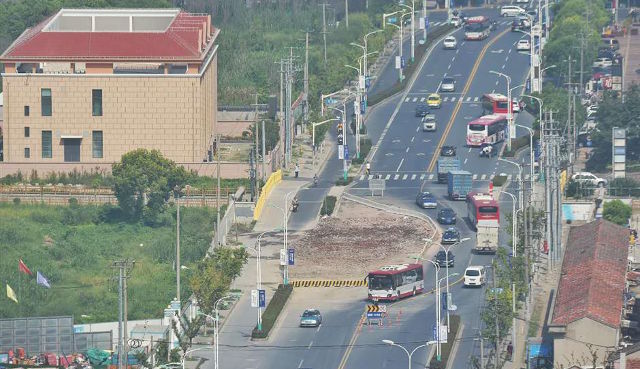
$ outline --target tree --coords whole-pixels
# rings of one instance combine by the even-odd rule
[[[182,314],[179,318],[181,329],[179,329],[175,320],[172,321],[172,328],[177,337],[178,337],[179,345],[184,355],[192,346],[193,342],[193,338],[197,336],[201,328],[205,321],[205,317],[201,315],[196,317],[191,321],[187,319],[186,315]]]
[[[625,226],[628,224],[628,220],[631,216],[632,212],[631,206],[627,205],[620,200],[612,200],[604,204],[603,211],[603,218],[619,225]]]
[[[139,219],[143,216],[147,219],[153,220],[164,210],[166,202],[175,186],[183,187],[188,176],[184,167],[177,167],[175,163],[163,157],[159,151],[155,150],[137,149],[122,156],[121,161],[113,165],[112,172],[114,179],[114,184],[113,188],[119,204],[125,214],[134,219]]]

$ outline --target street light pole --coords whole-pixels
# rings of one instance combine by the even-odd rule
[[[406,13],[404,13],[402,11],[398,11],[391,13],[387,14],[383,14],[383,29],[386,25],[386,17],[400,13],[399,20],[400,26],[392,23],[388,23],[391,25],[399,28],[400,31],[399,48],[400,65],[398,69],[399,71],[399,82],[402,82],[403,76],[402,70],[403,42],[403,18]]]
[[[507,159],[501,158],[499,158],[499,161],[503,161],[513,165],[517,167],[518,171],[518,184],[519,188],[518,195],[518,204],[519,208],[523,207],[523,198],[522,194],[524,189],[523,185],[522,172],[522,166],[519,164],[513,161]]]
[[[177,208],[176,221],[177,219],[176,230],[176,298],[179,303],[181,302],[181,292],[180,288],[181,280],[181,265],[180,254],[181,256],[180,247],[180,203],[179,198],[180,192],[180,188],[177,184],[174,188],[174,195],[176,203]],[[216,238],[218,235],[216,231]]]
[[[410,352],[404,347],[400,345],[395,343],[394,341],[386,339],[383,339],[382,342],[391,346],[395,346],[400,348],[407,354],[409,363],[408,364],[408,369],[411,369],[412,365],[412,361],[411,359],[413,354],[419,349],[433,344],[437,342],[435,341],[429,341],[424,344],[420,345],[416,347]]]
[[[197,351],[207,350],[211,350],[213,348],[210,346],[208,347],[201,347],[193,349],[187,350],[183,355],[181,359],[181,365],[182,369],[185,369],[185,362],[186,356],[190,353]]]
[[[405,7],[411,11],[411,61],[413,64],[415,57],[415,21],[415,5],[414,0],[411,0],[411,6],[400,4],[398,5]]]
[[[517,234],[517,225],[516,202],[516,196],[506,191],[502,191],[501,194],[509,195],[512,199],[512,254],[514,259],[516,256]],[[512,337],[512,341],[513,351],[517,350],[516,349],[516,300],[515,291],[515,280],[516,279],[512,278]]]
[[[507,95],[508,103],[508,112],[507,117],[509,129],[509,136],[507,146],[508,151],[511,151],[512,147],[512,139],[515,132],[515,127],[513,126],[513,122],[512,101],[510,88],[511,80],[510,76],[503,73],[491,70],[490,73],[498,75],[506,78],[507,82],[507,87],[508,97]]]
[[[439,279],[438,276],[440,267],[437,263],[432,260],[426,259],[422,259],[429,262],[434,265],[436,278],[435,279],[436,301],[436,343],[437,341],[436,348],[436,357],[437,361],[441,361],[440,324],[441,326],[441,316],[440,312],[441,308],[439,282],[438,284]]]
[[[265,233],[267,233],[270,231],[264,231],[258,236],[257,241],[257,287],[258,293],[262,289],[261,266],[261,239]],[[258,331],[262,331],[262,322],[261,313],[262,309],[258,301],[257,323]]]
[[[449,302],[454,300],[450,297],[449,284],[449,260],[448,258],[449,252],[453,247],[458,245],[471,239],[469,238],[464,238],[446,247],[440,243],[440,247],[445,251],[446,275],[446,282],[447,304],[446,314],[447,316],[447,332],[450,332],[450,316],[449,311],[450,309]]]
[[[316,151],[315,140],[315,128],[320,125],[325,124],[329,122],[336,121],[340,120],[336,118],[332,118],[330,119],[316,123],[312,123],[312,139],[313,159],[313,168],[314,176],[317,176],[316,169]]]
[[[525,129],[529,132],[530,140],[529,144],[530,150],[530,179],[531,183],[533,183],[534,173],[534,168],[533,170],[534,165],[533,146],[533,142],[534,130],[529,127],[523,126],[525,125],[516,124],[516,127],[519,127]],[[531,194],[535,193],[534,192],[534,187],[535,186],[531,185]]]

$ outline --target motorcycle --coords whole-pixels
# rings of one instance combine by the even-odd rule
[[[298,208],[298,204],[299,205],[297,201],[293,202],[292,201],[291,210],[293,212],[297,212]]]

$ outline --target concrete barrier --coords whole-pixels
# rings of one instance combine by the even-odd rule
[[[282,179],[282,170],[278,170],[270,175],[268,179],[262,189],[262,192],[259,197],[254,210],[254,217],[253,215],[254,220],[258,220],[265,205],[267,199],[270,193],[273,189]]]

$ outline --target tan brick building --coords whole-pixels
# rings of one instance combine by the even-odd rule
[[[24,163],[26,167],[59,163],[105,164],[119,161],[123,154],[137,148],[159,149],[167,158],[184,163],[203,162],[207,157],[216,123],[217,99],[217,47],[215,41],[219,31],[212,27],[210,16],[190,14],[177,9],[62,9],[50,18],[23,33],[0,57],[5,69],[3,76],[4,120],[4,162],[9,163]]]

